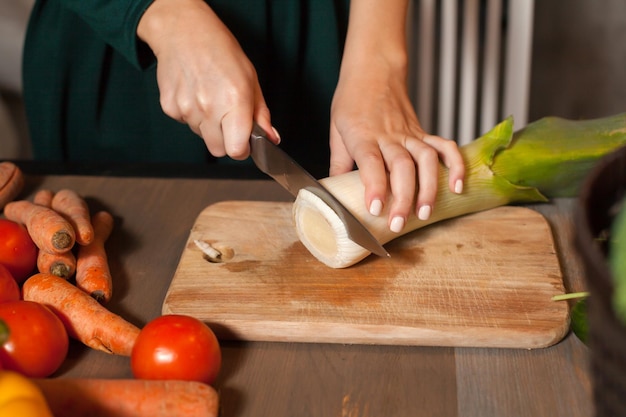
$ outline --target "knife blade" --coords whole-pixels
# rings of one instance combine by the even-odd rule
[[[308,172],[280,148],[267,139],[265,131],[255,123],[250,137],[251,155],[254,162],[261,171],[270,176],[293,195],[297,196],[299,190],[304,188],[313,193],[325,202],[339,216],[346,228],[348,236],[352,241],[378,256],[389,257],[390,255],[365,226]]]

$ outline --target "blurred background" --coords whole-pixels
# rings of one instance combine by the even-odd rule
[[[0,0],[0,159],[27,159],[30,155],[30,145],[27,126],[21,99],[21,68],[22,46],[28,19],[34,0]]]
[[[527,122],[551,115],[575,119],[601,117],[626,111],[626,0],[552,0],[548,1],[535,1],[532,7],[531,34],[527,108]],[[0,0],[0,159],[29,159],[31,154],[28,131],[21,99],[21,50],[29,14],[35,0]],[[442,14],[442,2],[453,1],[462,15],[465,0],[431,0],[438,13]],[[511,2],[532,2],[532,0],[504,0],[500,6],[503,10],[502,25],[508,25],[507,12]],[[483,8],[493,0],[473,0]],[[459,32],[458,45],[463,44],[462,32]],[[415,21],[420,8],[415,5]],[[516,129],[522,127],[516,123]]]

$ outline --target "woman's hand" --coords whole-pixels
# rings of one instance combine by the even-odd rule
[[[402,231],[413,206],[419,219],[427,220],[434,208],[437,191],[438,170],[440,159],[449,169],[449,187],[452,192],[461,193],[465,171],[463,159],[455,142],[425,133],[420,125],[407,93],[406,78],[407,59],[405,38],[406,0],[396,0],[385,3],[374,0],[352,0],[348,35],[338,85],[332,103],[330,137],[331,159],[330,175],[337,175],[351,170],[356,162],[365,188],[365,203],[372,215],[380,215],[385,204],[389,204],[389,229],[395,232]]]
[[[187,124],[194,132],[202,137],[209,151],[216,157],[227,155],[234,159],[242,160],[249,156],[249,140],[254,120],[267,132],[270,139],[278,144],[279,138],[271,124],[270,113],[265,101],[253,66],[232,34],[219,18],[203,0],[155,0],[145,12],[137,28],[137,35],[150,46],[157,59],[157,80],[160,91],[160,100],[163,111],[174,119]]]
[[[357,75],[339,83],[333,102],[331,133],[331,163],[330,176],[350,171],[356,161],[365,190],[365,203],[371,214],[379,215],[386,201],[388,188],[393,198],[389,210],[389,226],[392,231],[401,232],[408,216],[414,204],[418,218],[427,220],[434,208],[437,190],[439,159],[449,168],[449,186],[451,191],[461,193],[463,186],[464,164],[455,142],[425,133],[419,123],[406,92],[406,88],[401,80],[378,80],[363,76]]]

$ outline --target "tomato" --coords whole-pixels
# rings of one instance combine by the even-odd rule
[[[15,301],[20,299],[20,290],[18,285],[16,281],[13,276],[7,268],[0,263],[0,303],[7,301]]]
[[[217,377],[221,366],[221,352],[218,340],[212,330],[203,322],[190,316],[182,315],[163,315],[146,324],[136,339],[131,355],[131,370],[136,379],[167,379],[197,381],[209,384],[213,383]]]
[[[5,369],[15,371],[29,377],[40,378],[49,376],[59,368],[67,356],[69,345],[69,338],[63,323],[51,310],[42,304],[30,301],[19,300],[10,302],[0,303],[0,319],[5,323],[8,330],[8,338],[0,347],[0,361]]]
[[[38,250],[25,227],[22,225],[6,219],[0,219],[0,263],[7,267],[17,282],[22,283],[35,271]]]

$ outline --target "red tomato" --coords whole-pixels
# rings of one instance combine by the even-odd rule
[[[7,268],[0,263],[0,303],[7,301],[15,301],[20,299],[20,290],[18,285],[16,281],[13,276]]]
[[[38,250],[25,227],[15,222],[5,219],[0,219],[0,263],[7,267],[17,282],[22,283],[35,271]]]
[[[59,318],[49,309],[43,305],[35,302],[19,300],[10,302],[0,303],[0,318],[6,325],[9,331],[8,338],[0,348],[0,362],[5,370],[13,370],[29,377],[40,378],[47,377],[56,371],[66,358],[69,346],[69,339],[65,327]]]
[[[217,377],[221,366],[221,352],[218,340],[212,330],[200,320],[189,316],[181,315],[164,315],[149,322],[141,331],[135,342],[131,355],[131,367],[134,377],[140,379],[161,379],[197,381],[212,384]]]

